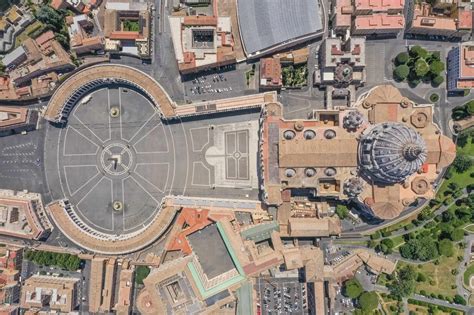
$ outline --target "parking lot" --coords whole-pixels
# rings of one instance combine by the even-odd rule
[[[351,254],[350,253],[350,252],[340,247],[341,246],[328,245],[325,249],[325,262],[326,264],[335,265],[341,262],[346,257]]]
[[[257,285],[258,299],[263,315],[270,314],[308,314],[308,305],[306,287],[305,283],[299,282],[298,278],[258,278]]]
[[[199,101],[219,99],[238,96],[242,96],[248,88],[245,81],[245,67],[237,67],[234,65],[229,65],[217,70],[202,71],[199,75],[191,75],[183,76],[183,82],[185,90],[185,99],[188,101]]]

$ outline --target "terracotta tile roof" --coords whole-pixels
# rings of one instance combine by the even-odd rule
[[[465,29],[472,30],[473,26],[473,12],[468,10],[460,10],[458,14],[458,28],[461,29]]]
[[[404,0],[356,0],[354,4],[357,10],[368,10],[366,9],[373,10],[378,12],[382,11],[386,11],[390,9],[397,9],[401,10],[404,8],[405,2]]]
[[[50,4],[50,6],[57,10],[59,10],[63,4],[64,2],[64,0],[52,0]]]
[[[198,15],[196,16],[185,16],[184,18],[183,25],[186,26],[217,26],[217,17],[213,16],[206,16]]]
[[[135,40],[140,38],[141,37],[139,33],[140,32],[126,31],[112,31],[109,36],[110,39],[115,40]]]

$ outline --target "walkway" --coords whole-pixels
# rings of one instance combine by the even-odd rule
[[[466,246],[464,250],[464,255],[463,259],[460,263],[458,271],[460,272],[456,276],[457,293],[462,296],[468,301],[471,291],[465,288],[464,283],[464,274],[466,270],[469,265],[471,258],[471,247],[474,242],[474,234],[469,234],[464,237],[464,242]]]
[[[410,298],[416,300],[433,304],[440,306],[443,306],[459,310],[466,312],[466,314],[474,314],[474,308],[467,306],[456,304],[452,304],[444,300],[437,299],[423,296],[418,294],[414,294],[411,296],[407,298]],[[386,293],[390,293],[389,289],[387,287],[380,285],[375,285],[375,290],[379,292]]]

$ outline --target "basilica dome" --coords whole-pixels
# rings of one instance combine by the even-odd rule
[[[363,135],[360,141],[359,152],[359,159],[361,168],[368,177],[376,182],[384,184],[392,184],[401,182],[420,169],[423,164],[426,160],[427,154],[426,146],[425,142],[419,133],[405,124],[399,123],[382,123],[374,126],[367,134]]]

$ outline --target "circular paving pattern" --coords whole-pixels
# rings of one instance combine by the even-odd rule
[[[114,176],[121,176],[125,174],[131,174],[131,172],[134,160],[134,154],[130,145],[118,142],[112,142],[102,149],[100,156],[100,165],[102,170],[109,175]]]
[[[62,128],[49,127],[47,140],[52,143],[46,149],[54,151],[54,157],[48,160],[47,169],[57,169],[47,173],[48,181],[54,199],[68,199],[80,221],[100,233],[105,233],[112,236],[132,234],[146,227],[160,213],[162,198],[170,193],[175,171],[175,148],[173,134],[169,126],[163,124],[160,118],[159,111],[140,90],[121,84],[113,83],[104,85],[86,95],[91,98],[86,103],[79,100],[70,113],[66,126]]]

